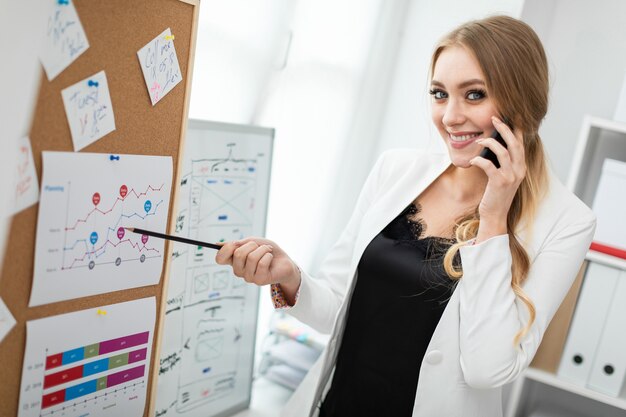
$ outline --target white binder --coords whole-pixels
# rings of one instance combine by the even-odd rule
[[[626,271],[621,271],[615,291],[613,295],[606,321],[593,364],[587,386],[592,389],[614,397],[619,396],[626,377]]]
[[[609,308],[611,299],[619,277],[620,270],[602,265],[594,262],[589,262],[585,275],[575,310],[557,374],[563,379],[581,386],[586,386],[590,373]]]
[[[626,251],[626,241],[624,237],[626,233],[626,224],[623,220],[624,207],[626,204],[626,195],[623,191],[626,187],[626,162],[607,158],[603,162],[602,171],[593,201],[593,211],[597,217],[597,225],[594,236],[594,241],[622,251]]]

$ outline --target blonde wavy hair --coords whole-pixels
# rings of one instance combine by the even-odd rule
[[[493,100],[502,119],[510,122],[516,129],[522,129],[527,172],[516,193],[507,216],[507,230],[512,258],[512,273],[511,286],[515,294],[527,306],[529,313],[529,321],[515,336],[513,343],[517,345],[530,330],[536,315],[534,304],[524,292],[521,285],[527,277],[530,266],[529,256],[515,234],[522,225],[532,226],[537,207],[548,186],[548,177],[544,151],[538,132],[539,126],[547,111],[549,84],[547,60],[542,44],[533,29],[522,21],[506,16],[494,16],[480,20],[471,21],[460,26],[441,39],[432,55],[430,74],[432,78],[437,61],[442,51],[451,46],[461,46],[474,55],[478,62],[484,75],[488,94]],[[463,276],[462,265],[455,265],[454,259],[460,248],[476,237],[480,222],[477,206],[474,211],[457,220],[455,231],[455,242],[447,251],[444,257],[444,269],[451,279],[458,280]]]

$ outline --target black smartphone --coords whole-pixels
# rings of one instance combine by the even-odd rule
[[[495,153],[489,148],[485,147],[478,156],[480,156],[489,160],[494,164],[496,168],[500,169],[500,165]],[[506,148],[507,148],[506,143],[497,130],[494,130],[491,136],[493,138]]]

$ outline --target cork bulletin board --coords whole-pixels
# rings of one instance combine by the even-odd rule
[[[77,60],[50,82],[42,72],[41,85],[34,113],[30,136],[37,174],[41,182],[42,164],[42,151],[73,151],[72,139],[60,91],[102,70],[106,72],[116,126],[114,131],[84,148],[79,152],[171,156],[173,163],[173,178],[167,232],[171,232],[177,181],[179,174],[179,160],[187,120],[194,52],[200,0],[121,0],[97,1],[75,0],[74,4],[89,42],[89,47]],[[124,290],[33,307],[28,307],[32,283],[38,208],[37,203],[15,215],[12,222],[0,278],[0,295],[18,322],[0,344],[0,367],[3,381],[0,385],[0,416],[17,416],[22,367],[26,340],[26,321],[148,297],[156,297],[157,309],[144,415],[153,415],[155,379],[155,359],[159,354],[159,339],[162,322],[162,293],[166,282],[171,249],[166,242],[162,277],[157,285]],[[138,51],[168,27],[175,36],[175,47],[183,80],[153,107],[137,56]]]

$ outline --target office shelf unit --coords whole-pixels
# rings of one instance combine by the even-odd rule
[[[533,411],[547,404],[574,415],[613,417],[626,417],[626,398],[621,397],[615,398],[563,380],[553,373],[530,367],[510,388],[505,410],[505,417],[524,417],[532,415]],[[608,158],[626,161],[626,124],[591,116],[585,116],[580,132],[568,180],[567,187],[589,206],[592,206],[596,188],[599,182],[603,160]],[[626,271],[626,260],[590,250],[586,256],[586,260]]]

